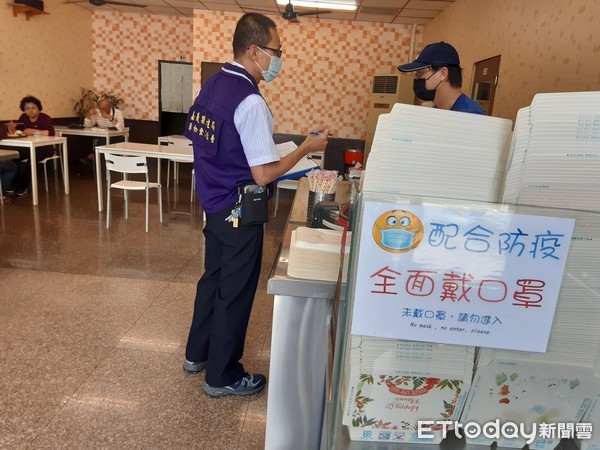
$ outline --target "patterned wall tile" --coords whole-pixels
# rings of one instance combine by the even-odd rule
[[[261,90],[275,116],[276,132],[282,133],[305,134],[313,125],[323,123],[329,125],[335,136],[347,138],[365,138],[369,95],[372,77],[375,73],[397,74],[396,65],[408,60],[412,27],[403,25],[312,19],[304,17],[300,23],[292,23],[275,18],[284,51],[282,70],[278,78],[269,84],[261,83]],[[194,40],[195,90],[199,89],[200,81],[200,61],[223,62],[232,60],[231,42],[236,23],[241,14],[196,10],[194,16]],[[421,40],[421,31],[417,30],[416,40]]]
[[[530,104],[534,94],[543,92],[600,91],[600,49],[597,24],[600,19],[600,0],[485,0],[457,0],[426,26],[424,36],[424,43],[447,40],[456,47],[460,55],[465,77],[464,89],[469,95],[474,63],[501,54],[499,79],[492,115],[514,120],[518,109]]]
[[[95,36],[92,54],[95,71],[93,84],[95,89],[108,91],[124,98],[125,102],[124,117],[141,120],[158,120],[158,60],[179,61],[182,56],[188,61],[192,61],[192,19],[187,17],[169,16],[158,16],[146,14],[111,12],[95,12],[93,16],[93,28]]]
[[[406,25],[380,24],[303,18],[302,23],[296,24],[276,19],[285,53],[281,75],[272,84],[261,83],[261,88],[276,118],[276,131],[282,133],[305,133],[313,124],[328,123],[337,137],[365,138],[369,87],[374,73],[395,73],[397,64],[408,59],[411,33],[411,27]],[[201,61],[226,62],[233,60],[232,37],[240,13],[196,10],[193,19],[169,16],[165,17],[129,13],[99,12],[93,15],[93,27],[98,33],[93,52],[95,89],[112,91],[124,97],[126,102],[125,113],[130,119],[158,120],[158,60],[178,60],[181,54],[194,61],[194,92],[198,91],[200,84],[200,65]],[[419,29],[417,39],[422,37]]]

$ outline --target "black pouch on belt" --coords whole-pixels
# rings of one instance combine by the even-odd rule
[[[268,190],[264,187],[251,183],[238,187],[239,198],[240,196],[239,202],[241,206],[240,215],[240,221],[241,225],[250,225],[263,224],[268,221]]]

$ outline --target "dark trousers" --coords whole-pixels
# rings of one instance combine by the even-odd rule
[[[18,148],[17,150],[20,155],[17,165],[18,167],[16,176],[14,177],[13,184],[15,187],[20,189],[27,188],[31,181],[31,167],[30,148]],[[36,148],[36,163],[46,158],[54,155],[54,146],[45,146]]]
[[[198,283],[193,318],[186,349],[186,359],[193,362],[208,361],[206,372],[206,381],[209,385],[218,387],[229,385],[241,379],[245,373],[244,366],[240,363],[243,353],[247,328],[261,269],[264,226],[260,225],[240,226],[236,228],[224,219],[232,213],[233,205],[223,211],[213,214],[207,214],[206,224],[203,232],[205,237],[205,271]]]

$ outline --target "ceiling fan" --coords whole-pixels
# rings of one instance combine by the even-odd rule
[[[68,4],[83,3],[88,2],[92,5],[96,6],[111,5],[118,5],[123,6],[138,7],[143,8],[147,6],[147,5],[129,3],[110,0],[78,0],[74,1],[68,1],[63,3]]]
[[[291,22],[298,22],[298,16],[316,15],[330,13],[332,12],[328,10],[322,10],[306,11],[296,12],[291,1],[289,0],[289,3],[285,7],[285,11],[280,14],[282,18]]]

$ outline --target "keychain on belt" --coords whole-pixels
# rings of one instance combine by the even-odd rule
[[[238,202],[232,210],[230,215],[225,219],[225,221],[232,222],[234,228],[237,228],[239,219],[241,216],[241,204]]]

